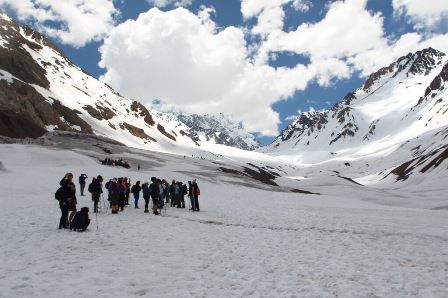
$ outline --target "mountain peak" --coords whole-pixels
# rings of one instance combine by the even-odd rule
[[[396,77],[400,73],[406,70],[406,76],[417,75],[428,75],[431,71],[433,69],[441,64],[446,54],[431,47],[429,47],[401,57],[386,67],[384,67],[373,73],[367,79],[361,89],[368,93],[374,90],[373,86],[384,78],[391,77]]]

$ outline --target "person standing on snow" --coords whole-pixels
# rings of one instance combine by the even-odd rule
[[[159,201],[160,209],[163,209],[164,205],[164,185],[162,183],[161,179],[157,179],[157,182],[159,186]]]
[[[108,188],[110,196],[110,201],[112,212],[112,214],[118,214],[118,207],[120,191],[119,188],[120,188],[118,182],[116,178],[115,177],[113,181],[109,183]]]
[[[89,177],[85,174],[81,174],[79,177],[79,181],[80,187],[81,196],[84,196],[84,191],[86,183],[86,179]]]
[[[145,201],[145,208],[144,212],[147,213],[149,212],[148,206],[149,204],[151,191],[149,187],[148,182],[146,182],[142,185],[143,197]]]
[[[140,192],[142,189],[140,185],[140,181],[137,181],[135,185],[132,186],[131,191],[134,197],[135,207],[136,208],[138,209],[138,205],[139,197]]]
[[[60,189],[56,193],[56,197],[59,202],[59,206],[61,210],[61,215],[59,225],[59,229],[63,228],[66,229],[68,228],[67,220],[68,222],[69,204],[70,200],[75,197],[76,193],[75,187],[72,181],[73,175],[70,173],[66,173],[60,182]],[[69,184],[73,184],[73,186],[71,185]]]
[[[150,195],[153,201],[153,213],[156,215],[158,215],[159,201],[159,185],[157,181],[157,178],[153,177],[151,179],[152,184],[151,182],[150,187]]]
[[[64,214],[64,212],[68,213],[61,216],[61,221],[65,218],[65,223],[62,223],[62,227],[67,228],[68,228],[69,224],[73,218],[76,212],[76,206],[77,202],[76,195],[76,188],[74,183],[73,182],[73,174],[68,172],[60,182],[60,186],[61,185],[63,189],[64,197],[63,201],[67,203],[66,207],[67,209],[66,210],[64,205],[64,209],[63,211],[61,207],[61,210]],[[69,216],[68,215],[68,219],[66,215],[70,212],[71,212]],[[60,224],[61,227],[61,222]]]
[[[190,181],[188,181],[188,196],[190,200],[191,204],[191,208],[188,210],[194,211],[195,208],[194,199],[192,186],[192,182]]]
[[[125,205],[130,205],[129,202],[130,191],[131,187],[130,178],[125,177],[124,179],[124,183],[123,184],[125,188]]]
[[[198,198],[200,194],[200,190],[198,185],[196,181],[196,179],[194,179],[192,185],[192,190],[194,202],[194,207],[193,211],[200,211],[199,205]]]
[[[170,201],[171,199],[170,203],[170,207],[174,207],[176,203],[175,190],[175,180],[172,180],[172,184],[169,187]]]
[[[89,184],[88,190],[91,194],[92,196],[92,200],[94,203],[94,213],[97,213],[98,211],[98,205],[100,198],[100,196],[103,192],[102,187],[102,183],[103,179],[101,175],[98,175],[96,178],[94,177],[90,185]]]

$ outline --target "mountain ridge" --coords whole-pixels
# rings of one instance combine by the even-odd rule
[[[215,131],[209,131],[210,136],[225,134],[225,138],[212,138],[200,131],[196,131],[178,120],[168,117],[137,101],[124,97],[108,85],[95,79],[85,71],[71,62],[58,47],[43,35],[29,27],[22,27],[3,13],[0,13],[0,91],[2,97],[0,109],[3,116],[0,122],[0,134],[12,137],[36,137],[54,129],[66,131],[94,134],[115,138],[126,145],[155,150],[170,151],[179,144],[177,151],[189,151],[188,147],[205,148],[210,145],[219,144],[248,150],[252,150],[258,147],[255,137],[237,125],[227,121],[228,126],[215,126]]]

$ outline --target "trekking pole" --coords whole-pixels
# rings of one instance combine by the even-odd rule
[[[97,232],[98,230],[98,212],[94,213],[96,214],[96,222]]]
[[[101,194],[103,201],[104,204],[106,208],[106,214],[107,214],[109,207],[108,201],[106,204],[106,200],[104,198],[103,194]]]

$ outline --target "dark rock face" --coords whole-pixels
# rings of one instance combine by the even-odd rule
[[[149,111],[140,103],[136,101],[134,101],[131,105],[131,110],[137,113],[142,117],[144,117],[144,120],[148,125],[153,126],[155,123]]]
[[[55,129],[69,131],[79,131],[71,126],[79,127],[81,132],[92,133],[92,127],[78,116],[79,112],[66,107],[55,99],[47,100],[29,84],[34,84],[48,89],[50,84],[46,77],[46,70],[38,64],[28,52],[26,48],[37,50],[41,49],[43,45],[50,46],[54,51],[61,51],[42,35],[28,27],[22,29],[19,25],[13,22],[0,18],[0,34],[5,41],[5,47],[0,47],[0,69],[5,70],[17,78],[9,82],[0,76],[0,108],[2,112],[2,122],[0,131],[1,135],[17,138],[42,136],[46,131],[46,126],[52,125]],[[24,31],[27,36],[34,38],[35,42],[25,38],[20,34],[20,30]]]
[[[280,135],[281,141],[285,141],[290,139],[294,133],[299,132],[300,135],[308,129],[312,130],[315,128],[320,130],[328,121],[327,119],[328,115],[327,113],[315,112],[306,112],[308,113],[303,113],[299,115],[297,119],[289,126],[282,131]]]
[[[380,79],[386,75],[393,73],[392,77],[396,76],[398,73],[402,72],[405,68],[409,67],[406,76],[419,74],[428,75],[431,71],[431,70],[438,66],[438,62],[445,54],[432,48],[427,48],[412,54],[412,52],[400,58],[395,62],[391,64],[387,67],[382,68],[376,72],[370,75],[364,84],[362,89],[367,92],[372,92],[371,87]]]
[[[168,138],[174,141],[176,141],[176,138],[172,135],[167,132],[166,131],[164,127],[162,125],[158,124],[157,127],[158,130],[164,135]]]
[[[445,54],[432,48],[428,48],[417,52],[413,55],[413,59],[412,64],[407,73],[408,75],[411,74],[415,75],[416,74],[421,74],[428,75],[432,69],[434,69],[437,65],[437,60],[445,56]]]
[[[111,119],[116,115],[113,111],[106,107],[100,105],[96,105],[96,108],[93,107],[89,105],[87,105],[83,107],[92,117],[98,120],[107,120]]]
[[[157,142],[157,140],[156,140],[145,133],[143,129],[139,128],[125,122],[124,122],[120,124],[120,128],[128,130],[131,134],[146,141],[150,141]]]
[[[79,126],[82,132],[92,133],[92,127],[79,117],[77,112],[66,107],[60,104],[57,100],[53,100],[53,105],[31,86],[25,83],[15,80],[11,83],[1,79],[0,84],[0,109],[2,109],[4,114],[14,115],[22,117],[32,132],[29,136],[34,138],[39,131],[42,134],[46,131],[45,126],[54,125],[56,129],[68,131],[77,131],[70,126],[72,125]],[[9,121],[5,122],[1,131],[2,135],[19,138],[24,134],[20,133],[20,129],[13,126],[18,121],[11,121],[17,118],[10,115]],[[37,130],[35,126],[41,127]]]
[[[20,27],[17,23],[10,22],[0,17],[0,36],[7,41],[5,47],[0,47],[0,68],[10,73],[25,82],[38,85],[44,88],[48,89],[49,85],[49,82],[46,77],[46,72],[32,57],[26,50],[25,47],[28,47],[32,49],[41,49],[42,46],[29,40],[24,38],[20,33]],[[37,34],[36,32],[28,30],[29,35]]]
[[[28,138],[26,137],[35,138],[40,137],[46,133],[46,130],[36,123],[28,114],[12,113],[8,110],[0,110],[0,135],[12,138]]]
[[[427,88],[426,88],[424,97],[426,97],[433,91],[437,91],[442,89],[440,88],[444,88],[443,85],[444,83],[448,82],[448,63],[446,64],[445,64],[442,70],[439,75],[438,74]],[[422,99],[419,102],[420,104],[423,99]]]

